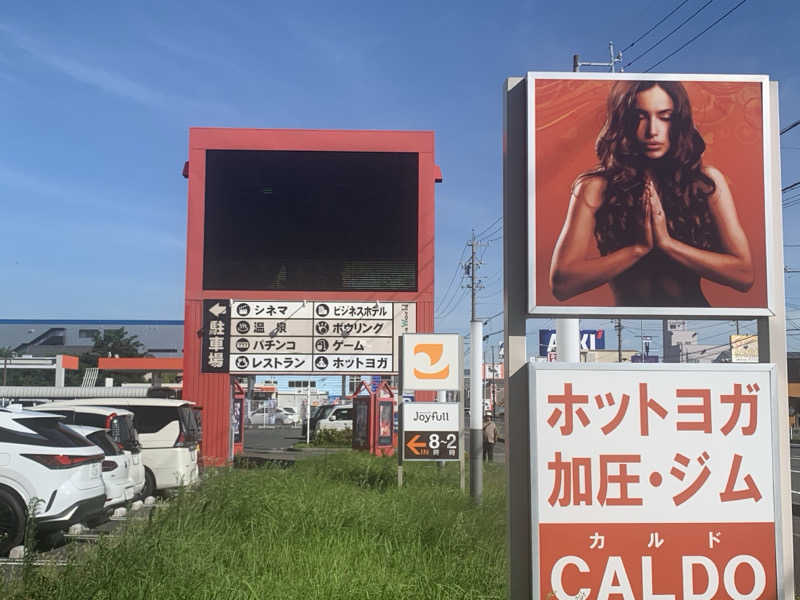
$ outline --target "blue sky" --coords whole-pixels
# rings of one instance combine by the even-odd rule
[[[449,293],[445,293],[473,228],[491,242],[484,248],[479,313],[486,318],[502,311],[501,238],[490,225],[502,215],[501,165],[502,85],[505,78],[534,70],[570,70],[574,52],[586,60],[605,60],[609,39],[623,49],[681,3],[675,15],[625,53],[626,64],[703,6],[708,0],[622,1],[612,5],[594,2],[320,2],[262,3],[257,2],[11,3],[0,15],[0,105],[5,143],[0,146],[0,280],[3,318],[182,319],[185,259],[186,183],[180,173],[186,156],[189,126],[433,130],[444,183],[437,186],[436,262],[438,330],[468,332],[469,302],[457,276]],[[781,126],[800,119],[800,35],[800,2],[748,0],[708,32],[656,68],[655,72],[767,74],[781,83]],[[677,32],[627,69],[631,71],[648,69],[736,5],[739,0],[714,0]],[[800,180],[800,127],[782,137],[783,185]],[[800,273],[786,277],[788,306],[800,320]],[[784,213],[786,243],[798,243],[799,205]],[[732,330],[732,325],[716,324],[701,341],[720,344]],[[626,323],[625,346],[639,347],[639,322]],[[800,248],[786,248],[786,265],[800,270]],[[502,329],[499,316],[486,325],[489,333]],[[586,321],[585,326],[612,329],[606,321]],[[790,349],[800,349],[800,336],[789,336]],[[530,321],[529,331],[549,324],[545,321]],[[655,334],[660,328],[652,321],[645,326]]]

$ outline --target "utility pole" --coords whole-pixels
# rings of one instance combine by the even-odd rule
[[[496,414],[496,392],[495,394],[496,385],[497,373],[495,361],[495,354],[494,352],[495,346],[491,344],[491,360],[492,368],[491,372],[492,376],[491,383],[491,392],[492,414],[492,418],[494,421]]]
[[[467,285],[471,290],[471,316],[470,333],[472,346],[471,351],[470,380],[470,421],[469,425],[470,439],[470,493],[475,503],[480,504],[482,500],[483,478],[482,464],[483,444],[482,426],[483,406],[483,381],[481,365],[483,354],[483,321],[477,318],[476,307],[476,299],[477,291],[483,286],[477,276],[477,272],[480,262],[476,257],[477,248],[482,244],[476,239],[474,229],[470,243],[471,249],[470,262],[465,268],[471,282]]]
[[[616,319],[614,327],[617,333],[618,343],[618,362],[622,363],[622,348],[621,344],[622,340],[622,323],[621,319]]]
[[[622,52],[618,50],[615,56],[614,49],[614,45],[612,41],[609,42],[609,62],[584,62],[580,61],[580,54],[573,54],[573,72],[579,72],[581,66],[604,67],[608,67],[611,73],[616,72],[616,67],[619,62],[619,72],[624,72],[624,68],[622,65]]]

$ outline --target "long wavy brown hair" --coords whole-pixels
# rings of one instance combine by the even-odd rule
[[[646,169],[650,171],[663,206],[670,236],[700,249],[715,250],[719,248],[719,235],[710,213],[708,200],[716,188],[714,181],[702,171],[702,155],[706,146],[704,140],[694,126],[688,94],[681,83],[672,81],[618,81],[613,86],[608,98],[606,121],[596,140],[596,151],[599,161],[597,168],[581,176],[602,176],[606,181],[603,203],[596,212],[594,233],[599,250],[603,255],[639,242],[644,220],[644,192],[646,181]],[[670,147],[666,155],[660,159],[650,160],[644,156],[636,134],[638,119],[636,108],[636,94],[656,86],[664,90],[672,98],[673,108],[669,129]]]

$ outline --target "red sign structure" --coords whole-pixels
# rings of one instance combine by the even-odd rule
[[[580,369],[543,365],[531,370],[532,462],[533,554],[540,598],[572,599],[643,598],[658,600],[731,598],[768,599],[777,595],[776,513],[780,511],[774,489],[777,460],[773,460],[774,368],[769,365],[727,367],[652,365],[647,371],[626,367],[601,366]]]
[[[189,135],[188,188],[187,259],[184,331],[184,397],[203,406],[204,426],[203,454],[207,465],[231,460],[230,374],[201,372],[203,342],[203,300],[216,299],[252,301],[416,302],[416,332],[431,332],[433,327],[434,261],[434,185],[442,176],[434,161],[433,132],[234,129],[192,128]],[[398,200],[386,200],[385,189],[396,191]],[[397,234],[398,223],[417,238]],[[312,230],[302,229],[312,222]]]

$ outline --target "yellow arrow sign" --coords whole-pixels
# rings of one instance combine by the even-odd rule
[[[418,449],[422,449],[427,447],[427,443],[418,441],[420,434],[416,434],[405,444],[415,455],[419,455],[420,453]]]

